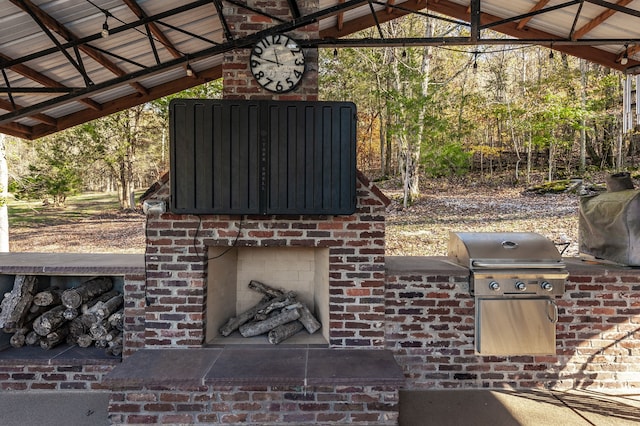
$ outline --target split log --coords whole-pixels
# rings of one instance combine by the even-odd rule
[[[25,344],[30,346],[34,346],[39,344],[41,337],[42,336],[38,335],[35,331],[30,331],[25,337]]]
[[[96,309],[95,305],[100,302],[105,302],[114,297],[120,294],[117,290],[111,290],[88,301],[82,305],[81,309],[81,313],[84,314],[92,312]]]
[[[122,335],[122,332],[118,330],[114,329],[112,329],[104,336],[104,340],[107,340],[105,341],[110,342],[119,338],[117,337]]]
[[[124,329],[124,313],[123,309],[118,310],[120,311],[115,312],[109,316],[108,321],[109,325],[114,329],[121,331],[125,330]]]
[[[105,352],[108,354],[116,356],[120,356],[122,354],[123,350],[123,340],[122,335],[121,333],[118,337],[108,343],[108,346]]]
[[[97,339],[99,340],[95,340],[94,345],[97,349],[98,348],[104,349],[108,347],[108,343],[106,340],[102,339]]]
[[[40,344],[41,348],[46,349],[50,349],[65,341],[69,331],[68,327],[61,327],[56,330],[48,334],[40,340]]]
[[[26,335],[32,330],[29,328],[24,327],[19,329],[12,335],[10,339],[10,343],[12,347],[19,348],[25,345],[26,339]]]
[[[86,348],[92,345],[94,341],[93,337],[89,334],[82,334],[76,338],[76,342],[79,347]]]
[[[291,337],[303,329],[304,329],[304,325],[299,321],[293,321],[288,323],[280,325],[269,331],[268,336],[268,341],[272,344],[278,344],[287,339]]]
[[[44,313],[35,319],[33,323],[33,330],[41,336],[46,336],[58,328],[67,321],[64,317],[64,312],[66,308],[62,305],[57,305],[57,306]]]
[[[31,306],[37,283],[37,278],[33,276],[17,275],[14,280],[13,290],[6,294],[0,305],[0,328],[8,327],[16,329],[21,327],[22,320],[27,314]]]
[[[70,321],[74,319],[78,316],[78,310],[74,308],[66,308],[63,314],[64,318],[68,321]]]
[[[108,332],[109,331],[106,325],[106,321],[102,321],[91,325],[90,329],[90,333],[93,338],[97,340],[100,339],[104,338],[104,337]]]
[[[80,308],[83,303],[85,303],[99,295],[111,290],[113,286],[112,280],[108,277],[100,277],[89,280],[77,287],[63,291],[61,298],[63,305],[67,308]]]
[[[255,316],[254,315],[255,320],[261,321],[266,319],[269,315],[272,312],[293,304],[296,303],[295,293],[289,292],[284,294],[277,298],[271,300],[271,302],[266,306],[258,311]]]
[[[271,317],[263,321],[259,321],[245,324],[239,328],[240,334],[244,337],[250,337],[259,335],[267,332],[280,325],[296,320],[300,317],[300,313],[296,308],[291,310],[287,310],[273,317]]]
[[[301,307],[299,308],[300,314],[299,322],[301,322],[309,334],[313,334],[314,333],[321,328],[321,324],[315,317],[311,312],[306,304],[301,304]]]
[[[74,319],[69,323],[70,333],[76,340],[80,336],[89,333],[90,328],[94,321],[87,315],[80,315]]]
[[[281,296],[285,293],[281,290],[273,288],[265,284],[255,280],[251,280],[247,287],[253,290],[261,293],[271,298],[276,298]]]
[[[56,305],[61,303],[61,297],[63,290],[57,287],[51,287],[35,294],[33,300],[33,304],[37,306],[51,306]]]
[[[96,315],[99,321],[108,318],[112,314],[117,311],[123,304],[124,299],[122,295],[118,295],[100,304],[96,311]]]
[[[265,297],[257,304],[253,307],[242,313],[236,317],[230,317],[226,324],[219,328],[219,333],[223,336],[228,336],[244,324],[252,320],[255,316],[258,311],[263,308],[267,306],[271,301],[271,299]]]

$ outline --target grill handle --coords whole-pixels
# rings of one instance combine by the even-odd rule
[[[502,269],[557,269],[565,267],[562,263],[540,263],[536,262],[524,263],[504,263],[492,262],[472,261],[472,266],[481,268]]]
[[[548,302],[547,316],[550,322],[555,324],[558,320],[558,309],[557,305],[554,301],[549,299],[547,302]]]

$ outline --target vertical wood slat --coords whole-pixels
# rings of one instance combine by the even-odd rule
[[[355,211],[356,141],[356,110],[354,104],[346,102],[297,102],[183,99],[171,101],[171,210],[177,213],[224,214],[350,214]]]

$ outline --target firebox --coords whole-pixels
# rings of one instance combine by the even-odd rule
[[[263,295],[250,289],[248,284],[255,280],[286,292],[294,292],[297,300],[305,304],[322,325],[318,331],[312,334],[302,331],[282,343],[311,343],[326,344],[329,340],[329,248],[288,247],[237,247],[230,250],[226,247],[209,247],[207,298],[207,323],[206,342],[210,344],[223,344],[266,343],[264,335],[244,339],[237,331],[229,336],[223,337],[218,330],[228,319],[246,311],[259,303]]]

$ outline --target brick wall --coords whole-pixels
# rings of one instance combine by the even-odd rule
[[[345,216],[250,216],[246,217],[218,215],[197,216],[166,213],[158,216],[149,216],[147,220],[147,267],[145,325],[145,347],[198,347],[204,343],[206,320],[207,252],[209,246],[268,247],[281,246],[329,248],[329,309],[330,345],[336,347],[384,347],[384,243],[385,233],[384,210],[388,199],[359,172],[358,176],[356,214]],[[242,229],[236,242],[241,219]]]
[[[310,424],[361,424],[396,425],[398,420],[398,391],[396,387],[372,386],[312,386],[303,388],[296,386],[209,386],[169,388],[162,386],[127,391],[123,390],[111,393],[109,409],[111,422],[117,424]]]
[[[41,391],[64,390],[108,390],[102,384],[104,376],[113,369],[115,363],[107,363],[103,360],[91,362],[81,361],[57,364],[52,364],[47,361],[40,363],[31,360],[27,366],[23,363],[5,364],[0,364],[0,391]]]
[[[555,300],[560,310],[557,326],[557,356],[527,356],[487,357],[474,355],[475,303],[468,291],[467,274],[391,273],[387,276],[386,335],[386,346],[393,351],[407,378],[407,389],[515,388],[592,389],[612,391],[623,391],[640,387],[640,307],[640,270],[584,265],[578,261],[568,264],[570,273],[565,295]]]

